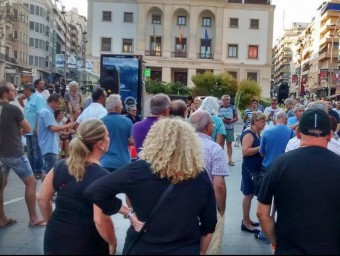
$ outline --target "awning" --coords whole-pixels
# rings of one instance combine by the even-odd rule
[[[336,94],[329,97],[330,98],[338,98],[336,97],[340,96],[340,94]]]

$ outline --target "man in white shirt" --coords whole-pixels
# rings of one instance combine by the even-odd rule
[[[105,103],[107,96],[107,95],[104,89],[100,87],[98,87],[93,91],[92,96],[93,102],[85,109],[84,110],[77,119],[76,123],[76,127],[77,126],[82,122],[91,118],[95,118],[100,119],[105,116],[106,116],[108,112],[107,111],[105,107]]]

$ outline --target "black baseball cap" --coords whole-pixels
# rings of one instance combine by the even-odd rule
[[[331,129],[331,124],[329,116],[324,110],[318,109],[307,109],[303,114],[300,119],[299,124],[299,130],[302,134],[307,135],[318,137],[324,137],[328,135],[330,133]]]

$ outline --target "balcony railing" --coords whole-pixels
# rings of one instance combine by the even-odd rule
[[[242,0],[228,0],[229,3],[242,3]]]
[[[198,53],[197,56],[197,58],[204,59],[214,59],[214,54],[208,53]]]
[[[188,54],[187,52],[181,52],[177,51],[175,52],[171,52],[171,57],[182,58],[187,58]]]
[[[266,4],[264,5],[270,4],[270,0],[244,0],[244,3],[247,4]]]
[[[17,64],[17,59],[9,56],[10,55],[8,55],[1,53],[0,54],[0,59],[4,59],[6,61],[10,62],[14,64]]]
[[[147,50],[145,52],[145,56],[162,56],[162,51]]]

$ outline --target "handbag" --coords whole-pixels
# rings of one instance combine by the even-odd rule
[[[254,189],[254,195],[257,196],[261,186],[263,180],[264,174],[266,172],[262,171],[258,172],[250,171],[248,169],[248,173],[250,174]]]
[[[151,219],[154,215],[154,214],[160,206],[166,197],[173,188],[174,186],[175,185],[170,182],[170,183],[168,186],[163,192],[155,205],[150,212],[148,217],[140,231],[130,244],[126,251],[126,255],[129,255],[130,252],[135,245],[136,243],[141,237],[144,233],[147,227],[147,225]]]

